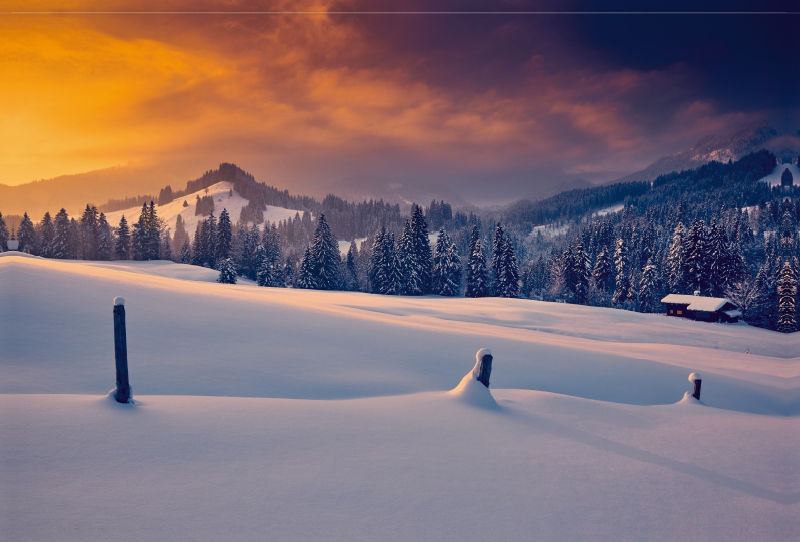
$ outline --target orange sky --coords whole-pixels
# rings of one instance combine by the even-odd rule
[[[456,59],[463,72],[446,82],[438,81],[429,65],[441,51],[398,52],[376,37],[369,20],[321,15],[7,15],[0,16],[0,102],[5,106],[0,121],[0,183],[13,184],[133,162],[179,164],[189,176],[217,166],[220,161],[234,161],[257,174],[257,178],[289,189],[315,176],[345,177],[403,170],[412,162],[411,171],[430,173],[540,169],[570,176],[614,175],[638,169],[667,149],[752,118],[746,113],[720,111],[711,100],[684,95],[660,115],[658,137],[636,109],[648,95],[666,90],[678,95],[698,75],[681,62],[658,69],[595,69],[591,63],[560,63],[572,53],[563,47],[531,55],[514,73],[514,84],[473,84],[469,59]],[[22,9],[145,9],[143,2],[21,2]],[[151,4],[161,9],[213,8],[294,7],[298,3],[174,2]],[[487,32],[496,43],[514,39],[514,21]],[[374,22],[390,30],[403,21],[386,17]],[[301,8],[326,11],[325,1],[300,3]],[[542,29],[541,41],[558,41]],[[493,61],[475,58],[476,69]],[[412,23],[407,40],[416,40]]]

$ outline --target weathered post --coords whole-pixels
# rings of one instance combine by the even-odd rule
[[[693,392],[693,396],[696,400],[700,401],[701,385],[702,383],[701,374],[692,372],[687,379],[694,384]]]
[[[115,358],[116,362],[116,385],[115,398],[118,403],[128,403],[130,399],[130,390],[128,370],[126,334],[125,311],[124,305],[126,301],[121,297],[115,297],[113,311],[114,323]]]
[[[487,388],[489,388],[491,370],[493,357],[489,349],[483,348],[476,353],[477,362],[473,372],[474,377]]]

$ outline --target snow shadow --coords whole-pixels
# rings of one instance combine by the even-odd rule
[[[745,481],[685,462],[672,459],[649,452],[577,429],[565,426],[541,417],[504,408],[504,414],[514,421],[518,422],[528,427],[533,428],[579,443],[635,460],[659,466],[755,497],[788,506],[800,502],[800,492],[785,494],[773,491]]]

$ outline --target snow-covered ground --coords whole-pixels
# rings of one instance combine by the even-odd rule
[[[592,214],[592,217],[603,216],[615,213],[620,211],[624,209],[624,204],[620,203],[620,204],[604,208],[597,211]]]
[[[199,221],[207,217],[200,215],[195,215],[196,203],[196,196],[202,196],[211,195],[214,199],[214,213],[217,218],[223,209],[227,209],[233,223],[237,222],[242,208],[248,204],[248,200],[233,191],[233,183],[227,182],[220,182],[208,187],[208,194],[204,189],[173,201],[165,205],[156,207],[157,215],[165,221],[166,226],[170,228],[171,233],[174,234],[178,215],[180,214],[184,223],[184,227],[190,236],[193,235]],[[273,206],[268,206],[264,214],[264,220],[274,223],[288,219],[293,219],[298,212],[302,217],[303,211]],[[141,206],[105,214],[110,225],[117,227],[123,213],[130,226],[137,222],[141,213]],[[184,202],[188,203],[187,207],[182,206]]]
[[[800,184],[800,168],[795,164],[778,164],[770,174],[760,179],[760,181],[766,182],[771,186],[779,186],[781,183],[781,176],[784,170],[788,168],[793,176],[793,181],[795,185]]]
[[[548,224],[544,225],[538,225],[533,227],[528,237],[530,241],[540,234],[546,237],[554,237],[564,235],[569,229],[569,224],[564,224],[560,225],[554,224]]]
[[[800,525],[800,333],[786,336],[741,325],[708,324],[605,309],[521,300],[412,298],[213,284],[214,271],[162,262],[65,262],[6,253],[0,259],[0,539],[106,540],[110,538],[153,540],[356,540],[794,540]],[[118,405],[104,395],[114,384],[112,298],[126,297],[131,382],[137,405]],[[448,394],[473,367],[477,349],[488,346],[494,354],[491,390],[497,405]],[[702,405],[684,397],[691,371],[703,374]]]

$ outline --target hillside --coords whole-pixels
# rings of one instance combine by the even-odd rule
[[[748,154],[765,149],[777,155],[780,161],[785,156],[795,160],[800,151],[800,137],[793,135],[779,135],[775,129],[765,123],[754,123],[725,134],[713,134],[702,139],[689,149],[660,158],[643,170],[628,175],[612,182],[652,181],[660,175],[694,169],[712,161],[723,162],[736,161]]]
[[[214,201],[214,213],[217,218],[222,210],[227,209],[233,223],[238,221],[241,210],[250,202],[234,191],[234,183],[223,181],[178,198],[169,203],[157,206],[157,213],[160,218],[165,221],[165,225],[174,233],[178,214],[182,217],[184,227],[189,234],[193,234],[199,221],[207,217],[195,213],[197,206],[197,197],[211,196]],[[299,213],[302,217],[303,211],[273,206],[268,206],[263,213],[264,221],[276,222],[294,218]],[[133,224],[138,220],[141,213],[141,207],[135,207],[105,214],[109,223],[116,226],[124,213],[129,224]],[[189,205],[184,207],[184,201]]]

